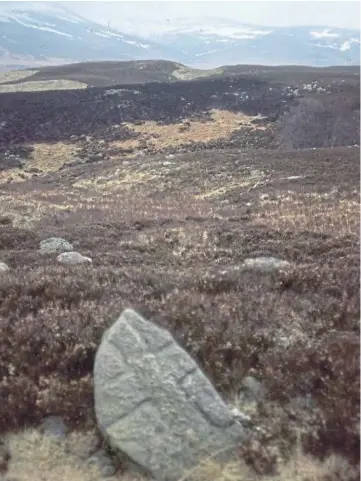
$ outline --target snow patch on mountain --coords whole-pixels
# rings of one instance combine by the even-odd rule
[[[211,25],[203,26],[195,26],[184,27],[180,29],[175,30],[171,32],[172,34],[197,33],[203,36],[212,36],[223,37],[223,40],[238,39],[251,39],[256,38],[259,36],[264,36],[272,33],[272,30],[263,30],[255,28],[235,27],[226,25],[215,26]]]
[[[329,29],[324,29],[320,31],[311,31],[310,34],[313,37],[318,39],[321,38],[336,38],[340,36],[340,34],[333,32]]]
[[[141,48],[148,49],[150,48],[150,45],[146,44],[139,43],[132,40],[124,40],[125,43],[132,45],[134,45]]]
[[[64,32],[62,32],[53,28],[46,26],[37,25],[26,23],[22,21],[17,17],[13,16],[15,17],[10,17],[10,19],[15,21],[21,25],[26,26],[24,27],[36,29],[53,33],[55,34],[64,36],[72,38],[73,36]],[[54,24],[50,24],[44,23],[44,25],[57,26]]]
[[[208,55],[214,53],[215,53],[219,50],[212,50],[210,51],[197,54],[196,53],[196,57],[198,57]]]
[[[349,39],[351,40],[346,41],[340,46],[340,50],[342,51],[346,51],[351,49],[353,43],[361,44],[360,43],[360,39],[354,38]]]

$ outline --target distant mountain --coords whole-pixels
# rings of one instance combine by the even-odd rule
[[[79,61],[104,60],[134,60],[138,59],[171,58],[167,48],[150,40],[145,40],[135,35],[124,34],[112,28],[93,22],[73,13],[68,9],[55,3],[41,2],[0,2],[0,65],[5,65],[13,67],[27,67],[41,65],[53,65]]]
[[[152,36],[153,40],[178,52],[177,60],[193,66],[211,68],[224,64],[306,65],[311,66],[352,65],[360,65],[360,31],[321,26],[317,27],[261,27],[230,20],[206,19],[201,24],[184,19],[181,26]]]
[[[181,20],[145,37],[137,34],[141,30],[135,18],[133,27],[125,33],[107,25],[103,25],[87,19],[71,11],[71,1],[66,7],[55,2],[0,2],[0,69],[33,67],[43,65],[55,65],[80,61],[160,59],[176,61],[193,67],[212,68],[227,64],[305,65],[316,66],[345,65],[360,65],[360,31],[327,27],[259,27],[242,23],[236,20],[205,19],[200,23],[188,18]]]

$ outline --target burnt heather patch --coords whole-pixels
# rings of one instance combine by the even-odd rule
[[[210,120],[210,110],[217,109],[243,113],[248,116],[262,116],[264,124],[275,129],[277,135],[271,135],[260,146],[313,147],[315,142],[313,137],[307,142],[308,133],[313,131],[316,126],[328,119],[328,125],[325,132],[320,131],[317,146],[333,146],[357,143],[359,138],[359,87],[354,77],[335,84],[320,83],[304,84],[298,80],[291,84],[269,81],[255,77],[235,75],[175,82],[122,85],[109,88],[93,88],[74,90],[6,93],[0,94],[1,103],[0,114],[0,143],[5,146],[16,143],[66,141],[73,135],[91,135],[98,139],[125,140],[129,138],[127,130],[118,128],[124,123],[147,121],[163,122],[167,124],[196,119]],[[237,142],[233,139],[233,146],[245,146],[239,138]]]

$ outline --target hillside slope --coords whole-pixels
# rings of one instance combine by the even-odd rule
[[[157,143],[159,149],[162,143],[151,137],[169,138],[168,150],[174,139],[178,148],[182,148],[182,141],[190,150],[198,150],[209,141],[216,141],[217,146],[250,147],[321,147],[359,144],[359,116],[360,112],[359,77],[351,71],[323,70],[272,69],[269,73],[237,75],[215,75],[187,81],[158,82],[122,84],[115,86],[39,92],[13,92],[0,94],[0,143],[4,151],[11,145],[27,142],[68,142],[72,136],[91,136],[99,140],[110,142],[122,142],[121,149],[134,149],[134,143],[131,139],[143,137],[141,145],[147,145],[151,151]],[[96,76],[73,65],[53,75],[57,67],[48,71],[50,78],[65,74],[84,81],[94,81]],[[150,68],[147,75],[169,76],[174,64],[163,62],[160,73]],[[106,83],[113,79],[105,76],[106,70],[101,71],[97,81]],[[212,126],[219,133],[208,138],[205,132]],[[125,67],[125,74],[131,76],[139,70]],[[22,83],[0,85],[4,88],[18,88]],[[129,132],[127,125],[135,125],[140,132]],[[280,82],[281,77],[292,82]],[[35,80],[27,84],[36,84]]]
[[[314,82],[318,82],[323,85],[328,85],[344,83],[357,85],[360,77],[359,67],[336,67],[320,68],[296,66],[288,66],[276,67],[257,65],[225,65],[215,69],[195,69],[175,62],[163,60],[142,60],[140,61],[110,61],[77,63],[31,69],[9,71],[0,75],[0,92],[43,90],[56,90],[69,84],[69,88],[104,87],[154,82],[174,82],[182,80],[236,76],[261,79],[286,85],[300,86]]]
[[[127,85],[140,83],[159,82],[167,82],[183,80],[191,80],[197,78],[219,75],[223,74],[223,69],[203,70],[190,68],[175,62],[163,60],[139,60],[137,61],[108,61],[79,63],[55,66],[43,67],[36,69],[27,69],[20,72],[16,71],[7,72],[0,77],[0,92],[3,90],[11,91],[10,85],[14,86],[13,90],[21,89],[23,84],[26,83],[29,91],[34,84],[42,82],[46,90],[46,82],[57,81],[62,81],[77,82],[84,85],[84,87],[101,87],[114,86],[123,84]],[[7,89],[3,88],[8,85]]]

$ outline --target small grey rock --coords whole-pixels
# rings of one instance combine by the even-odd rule
[[[40,242],[40,252],[44,254],[60,253],[73,251],[73,246],[67,241],[65,239],[53,237],[54,238],[49,238],[44,240]]]
[[[50,416],[45,418],[39,426],[39,431],[44,434],[60,439],[64,439],[69,431],[63,420],[60,416]]]
[[[72,265],[81,264],[86,264],[84,263],[90,264],[92,263],[92,259],[88,257],[84,256],[77,252],[73,251],[74,252],[65,252],[61,254],[57,257],[57,261],[60,263]]]
[[[273,257],[257,257],[253,258],[249,258],[244,261],[242,265],[243,268],[247,268],[252,269],[264,271],[269,271],[277,269],[287,268],[291,266],[290,262]]]
[[[0,261],[0,272],[6,272],[10,270],[9,266],[5,263]]]

